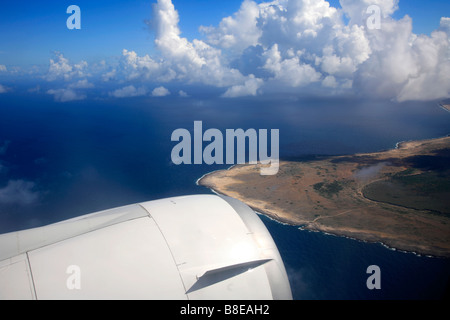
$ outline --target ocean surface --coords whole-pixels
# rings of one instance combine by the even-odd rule
[[[57,104],[47,95],[5,93],[0,96],[0,233],[35,227],[110,208],[168,197],[195,194],[212,193],[207,189],[196,185],[197,178],[211,171],[228,168],[224,165],[174,165],[171,160],[171,152],[176,143],[171,141],[172,132],[180,127],[193,133],[194,121],[202,121],[204,129],[276,129],[280,129],[280,154],[283,159],[298,159],[308,155],[335,155],[377,151],[394,148],[398,141],[434,138],[450,134],[450,114],[433,102],[421,103],[368,102],[355,99],[299,99],[292,97],[233,99],[201,98],[146,98],[89,100]],[[450,284],[450,259],[428,257],[393,250],[384,246],[320,233],[306,231],[262,217],[278,246],[286,266],[295,299],[438,299],[444,296]],[[381,290],[369,290],[366,285],[367,269],[371,265],[378,265],[381,271]]]

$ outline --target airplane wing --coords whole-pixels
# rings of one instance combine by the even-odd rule
[[[100,212],[39,228],[0,235],[0,299],[66,300],[127,299],[150,300],[247,300],[272,299],[291,300],[292,295],[284,265],[274,241],[258,216],[245,204],[229,197],[212,195],[199,195],[166,199],[137,204]]]

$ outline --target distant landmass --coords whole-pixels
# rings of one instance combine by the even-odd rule
[[[450,112],[450,103],[445,103],[443,102],[439,104],[441,108],[442,108],[447,111]]]
[[[213,172],[201,178],[197,183],[220,193],[234,197],[246,203],[256,211],[282,222],[298,226],[304,229],[325,232],[371,242],[380,242],[392,248],[428,255],[450,257],[450,136],[431,140],[404,142],[398,144],[396,149],[374,153],[327,157],[316,157],[299,161],[281,161],[279,174],[272,176],[260,176],[260,165],[238,165],[226,170]]]

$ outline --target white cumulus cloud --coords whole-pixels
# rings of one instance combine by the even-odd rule
[[[256,78],[252,75],[250,75],[250,77],[243,85],[239,85],[233,86],[226,91],[223,95],[223,97],[228,98],[232,98],[246,96],[256,96],[258,90],[261,86],[263,82],[263,80]]]
[[[178,93],[180,97],[189,97],[189,96],[185,91],[181,90],[178,92]]]
[[[209,43],[216,46],[229,49],[233,49],[237,52],[241,52],[248,47],[257,44],[262,32],[257,26],[260,9],[256,3],[248,0],[244,0],[238,12],[231,16],[224,18],[217,27],[208,26],[210,27],[201,26],[200,29],[202,31],[207,35]]]
[[[262,70],[268,72],[263,79],[266,84],[297,88],[310,86],[320,83],[325,93],[330,88],[352,89],[354,93],[398,100],[429,100],[450,97],[449,48],[450,19],[445,17],[441,19],[439,29],[429,35],[415,35],[412,31],[412,20],[407,16],[399,20],[392,18],[399,5],[399,0],[340,0],[341,8],[333,8],[326,0],[279,0],[258,3],[249,0],[245,0],[237,13],[223,19],[217,27],[201,27],[207,36],[208,43],[222,49],[231,51],[234,56],[240,52],[241,56],[236,65],[245,74],[263,74]],[[368,28],[367,20],[370,16],[369,6],[376,6],[379,10],[380,28],[375,30]],[[344,19],[344,15],[350,20],[347,24]]]
[[[69,85],[68,87],[72,89],[87,89],[94,88],[94,84],[89,82],[87,79],[83,79]]]
[[[139,55],[131,48],[123,49],[121,58],[116,65],[106,66],[106,62],[98,66],[100,72],[98,79],[120,83],[124,87],[108,93],[115,98],[148,95],[146,87],[165,86],[169,83],[177,85],[204,85],[223,89],[222,97],[252,96],[277,91],[288,91],[298,94],[302,92],[314,92],[318,94],[350,93],[399,101],[444,99],[450,97],[450,18],[442,16],[439,28],[429,35],[418,35],[413,33],[413,20],[408,16],[399,19],[392,17],[402,3],[397,0],[340,0],[340,8],[333,7],[327,0],[281,0],[263,1],[243,0],[239,9],[232,15],[225,17],[214,26],[199,26],[204,35],[204,39],[188,40],[182,33],[179,14],[171,0],[156,0],[152,8],[152,23],[156,54]],[[94,67],[83,61],[77,64],[72,63],[60,53],[55,53],[45,77],[48,81],[63,80],[72,82],[65,91],[54,91],[55,99],[63,100],[72,97],[81,97],[73,89],[86,89],[93,86],[88,80]],[[379,9],[379,28],[370,28],[367,21],[371,16],[370,6]],[[5,92],[5,88],[0,86],[0,92]]]
[[[47,94],[49,94],[54,96],[54,100],[58,102],[68,102],[73,101],[82,100],[86,99],[86,95],[82,94],[79,93],[72,89],[68,88],[63,88],[61,89],[51,89],[47,91]]]
[[[135,51],[124,49],[122,53],[125,76],[128,80],[152,81],[163,83],[174,81],[201,84],[219,87],[229,87],[237,85],[244,85],[249,78],[243,75],[236,69],[231,67],[222,54],[221,49],[208,44],[204,41],[195,39],[191,41],[181,36],[181,31],[179,27],[179,15],[171,0],[159,0],[153,6],[153,17],[152,24],[155,29],[156,37],[154,41],[156,49],[160,52],[161,56],[158,60],[147,55],[139,56]]]
[[[23,180],[10,180],[4,188],[0,188],[0,204],[8,204],[29,205],[36,202],[39,197],[39,192],[35,190],[36,186],[34,182],[27,181]]]
[[[62,53],[57,52],[55,55],[55,59],[50,59],[50,63],[49,68],[47,74],[43,77],[48,81],[53,81],[57,80],[62,79],[66,81],[70,80],[75,77],[79,77],[79,78],[87,76],[88,63],[86,61],[82,61],[77,64],[71,64],[68,59],[64,57]]]
[[[136,88],[135,86],[131,85],[118,89],[110,93],[110,95],[111,96],[118,98],[123,98],[132,97],[143,96],[147,94],[147,90],[143,87]]]
[[[1,93],[5,93],[11,90],[10,89],[10,88],[7,87],[0,84],[0,95]]]
[[[152,92],[152,96],[157,97],[162,97],[170,95],[170,91],[164,87],[160,86],[162,87],[155,88]]]

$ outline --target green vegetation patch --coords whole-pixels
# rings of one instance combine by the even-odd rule
[[[403,172],[394,176],[387,180],[382,181],[378,181],[368,185],[362,190],[365,197],[374,201],[383,202],[404,207],[422,210],[427,210],[441,214],[450,215],[450,170],[443,172],[437,172],[433,171],[417,174],[407,175],[407,172]]]
[[[316,190],[320,195],[324,197],[331,198],[336,195],[336,197],[343,188],[342,183],[339,182],[335,180],[334,182],[330,183],[323,182],[313,185],[314,190]]]

